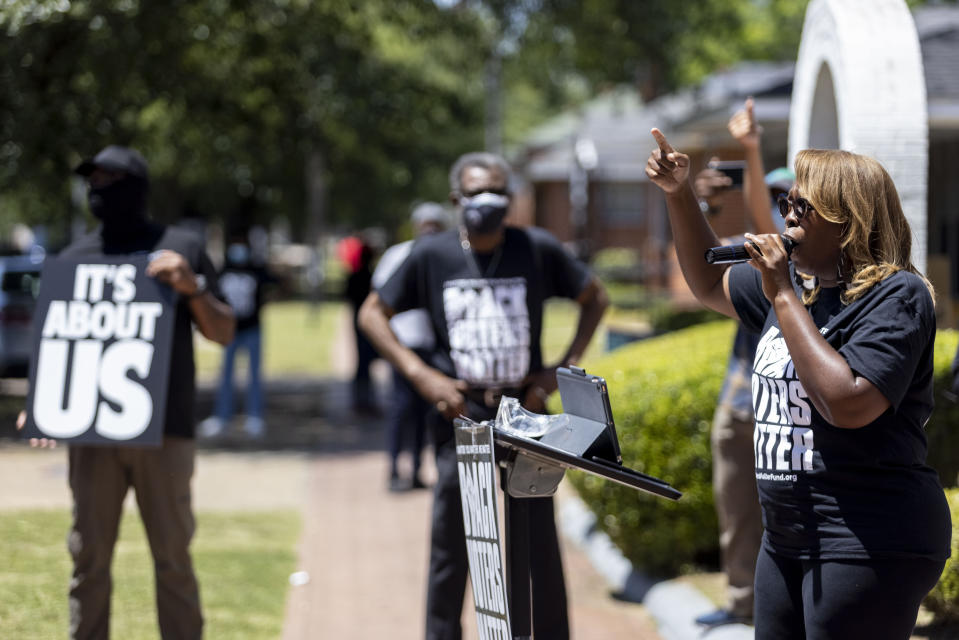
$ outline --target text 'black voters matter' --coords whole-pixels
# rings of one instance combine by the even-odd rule
[[[443,302],[449,336],[450,352],[457,378],[479,387],[509,386],[517,384],[529,372],[531,336],[530,318],[526,302],[527,284],[524,278],[499,278],[495,279],[465,279],[451,280],[444,283]]]
[[[50,259],[44,263],[34,325],[34,347],[30,370],[25,437],[45,437],[81,443],[156,446],[161,445],[169,372],[175,309],[173,289],[146,275],[147,254],[122,258]]]
[[[758,343],[752,380],[755,422],[753,445],[757,480],[779,482],[796,482],[798,475],[813,470],[814,450],[814,433],[810,426],[812,408],[806,392],[796,373],[783,336],[777,327],[771,326]]]
[[[493,454],[492,429],[488,424],[456,428],[456,448],[466,543],[480,640],[511,640],[508,605],[497,511],[496,465]]]

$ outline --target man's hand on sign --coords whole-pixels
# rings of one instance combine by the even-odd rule
[[[58,442],[54,439],[44,438],[31,438],[30,443],[31,447],[48,448],[56,448]],[[18,415],[16,421],[16,427],[18,431],[23,429],[26,423],[27,414],[25,410],[21,410]]]
[[[465,397],[464,393],[468,388],[468,384],[464,381],[448,377],[438,370],[428,366],[423,366],[411,379],[415,388],[426,399],[447,419],[451,420],[466,413]]]
[[[184,257],[179,253],[168,250],[163,250],[156,253],[149,264],[146,271],[147,275],[167,284],[180,294],[189,297],[196,295],[202,289],[200,281]]]

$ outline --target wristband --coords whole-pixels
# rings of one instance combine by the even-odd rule
[[[199,296],[204,294],[207,290],[207,282],[205,277],[201,274],[196,274],[195,279],[196,287],[193,293],[190,294],[186,297],[189,299],[193,299]]]

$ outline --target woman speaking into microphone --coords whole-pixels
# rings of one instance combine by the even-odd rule
[[[747,234],[748,263],[710,264],[703,255],[719,243],[702,215],[689,181],[689,157],[673,149],[659,129],[651,130],[658,145],[645,166],[648,177],[665,192],[678,257],[686,281],[701,303],[739,321],[761,335],[752,374],[755,468],[765,530],[756,570],[754,616],[757,640],[812,639],[909,639],[922,598],[935,586],[950,551],[951,527],[949,511],[937,474],[926,464],[925,424],[933,408],[933,349],[936,329],[931,284],[910,262],[911,233],[891,178],[877,160],[838,150],[804,150],[795,159],[796,185],[778,204],[786,226],[783,236]]]

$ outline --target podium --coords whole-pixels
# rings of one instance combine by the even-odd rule
[[[604,379],[587,374],[582,368],[559,369],[557,375],[564,411],[550,428],[536,437],[530,437],[505,426],[500,420],[478,423],[467,418],[454,419],[458,466],[471,579],[481,639],[525,640],[532,638],[529,499],[553,496],[568,469],[575,469],[670,500],[678,500],[683,494],[662,480],[621,465],[617,438]],[[495,489],[498,483],[504,494],[505,570],[498,564],[501,556]]]

